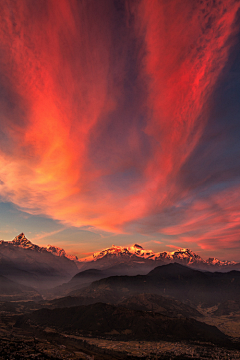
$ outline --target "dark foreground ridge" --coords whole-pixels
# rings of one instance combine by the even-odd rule
[[[133,310],[148,311],[156,312],[171,317],[184,317],[188,318],[193,317],[201,318],[203,315],[196,309],[187,304],[181,302],[172,298],[153,294],[141,293],[122,300],[111,303],[113,305],[122,306]],[[94,297],[81,297],[83,296],[76,297],[69,296],[65,297],[59,298],[53,300],[41,302],[41,308],[51,308],[49,309],[58,308],[71,307],[84,305],[88,305],[96,303],[102,301],[96,301]]]
[[[56,309],[41,309],[25,315],[18,317],[15,326],[26,328],[30,326],[55,327],[60,331],[73,332],[77,332],[82,335],[103,336],[121,340],[146,340],[151,341],[164,340],[173,341],[190,340],[209,341],[216,344],[230,344],[229,337],[224,334],[214,326],[211,326],[193,319],[181,318],[171,318],[154,312],[138,311],[133,310],[122,307],[118,307],[102,303],[92,304],[93,305]]]

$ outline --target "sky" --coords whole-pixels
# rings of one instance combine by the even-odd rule
[[[68,252],[82,257],[112,245],[141,244],[144,248],[159,251],[189,248],[204,257],[215,256],[224,259],[240,261],[240,12],[240,2],[236,0],[98,0],[1,0],[0,8],[0,237],[5,240],[11,240],[22,231],[33,242],[40,245],[50,244],[62,247]]]

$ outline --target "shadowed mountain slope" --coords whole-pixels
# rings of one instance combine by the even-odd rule
[[[228,300],[218,305],[217,311],[216,309],[213,314],[216,316],[231,315],[232,313],[233,317],[236,312],[240,313],[240,300],[236,301],[238,300],[231,299],[233,300]]]
[[[201,313],[192,307],[182,303],[178,300],[173,299],[171,298],[153,294],[139,294],[126,299],[119,303],[119,305],[123,306],[130,309],[144,311],[148,311],[157,312],[170,317],[177,317],[181,316],[190,318],[191,317],[202,317]]]
[[[75,296],[82,296],[95,297],[96,301],[100,301],[113,303],[120,299],[124,300],[128,297],[138,294],[147,293],[169,296],[184,302],[189,302],[194,305],[202,304],[207,306],[211,306],[233,298],[240,299],[240,272],[236,271],[226,273],[214,272],[216,273],[198,271],[182,265],[175,263],[157,267],[147,275],[131,276],[115,276],[103,279],[92,283],[89,287],[72,292],[70,295]]]
[[[29,299],[36,300],[40,300],[42,299],[38,292],[34,289],[15,282],[5,277],[0,275],[0,301],[8,301],[27,300],[31,300]]]
[[[77,273],[78,269],[75,262],[63,256],[57,256],[50,252],[33,244],[20,234],[21,239],[15,238],[16,241],[8,242],[0,241],[0,275],[7,276],[12,280],[23,284],[27,286],[32,286],[40,289],[54,286],[68,280]]]
[[[131,275],[133,276],[139,274],[147,274],[148,267],[144,264],[141,265],[132,263],[127,264],[121,263],[104,270],[96,269],[88,269],[80,272],[75,275],[71,280],[45,292],[44,295],[49,299],[62,296],[67,296],[74,291],[88,286],[93,282],[98,280],[112,276],[125,275]]]
[[[112,303],[112,305],[124,306],[124,307],[135,310],[157,312],[167,316],[174,317],[202,317],[201,313],[192,307],[177,300],[171,298],[153,294],[139,294],[126,299],[122,301],[117,301]],[[93,304],[96,303],[96,299],[93,297],[76,297],[68,296],[66,297],[59,298],[52,300],[43,302],[41,307],[54,308],[71,307],[76,306]]]
[[[89,269],[78,273],[74,276],[73,276],[71,280],[56,287],[48,290],[45,294],[45,295],[48,299],[62,296],[67,295],[71,292],[75,290],[81,289],[83,287],[89,286],[92,282],[106,277],[111,276],[105,271],[104,271],[97,269]]]

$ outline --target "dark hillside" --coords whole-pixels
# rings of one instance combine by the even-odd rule
[[[217,328],[192,319],[180,318],[172,318],[156,313],[151,313],[143,311],[137,311],[121,307],[117,307],[101,303],[91,305],[57,309],[43,309],[35,311],[30,314],[24,315],[19,317],[16,323],[16,327],[25,327],[39,325],[45,327],[55,327],[60,331],[75,332],[77,331],[85,335],[90,334],[94,336],[105,336],[125,340],[161,340],[161,339],[174,341],[181,340],[195,340],[210,341],[216,343],[229,341],[228,337],[221,332]]]
[[[147,311],[151,311],[160,313],[167,316],[174,317],[202,317],[202,314],[191,306],[184,304],[178,300],[177,300],[159,295],[151,294],[139,294],[126,299],[119,303],[119,305],[135,310]]]
[[[169,296],[186,303],[190,303],[194,306],[201,304],[208,306],[212,306],[231,299],[240,300],[240,271],[231,271],[227,273],[215,272],[216,273],[198,271],[176,263],[158,267],[151,271],[148,275],[128,276],[113,276],[93,282],[89,287],[72,292],[70,296],[81,296],[94,297],[96,301],[109,302],[115,302],[119,299],[123,300],[131,296],[143,293],[155,294],[165,296]]]

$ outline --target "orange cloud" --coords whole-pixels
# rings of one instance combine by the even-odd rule
[[[91,0],[70,2],[66,0],[41,2],[22,1],[13,3],[7,0],[1,3],[1,52],[2,86],[5,97],[1,102],[4,141],[0,148],[1,183],[0,194],[5,201],[10,201],[31,214],[43,214],[67,224],[78,226],[88,225],[109,231],[125,231],[127,224],[140,222],[143,217],[160,212],[188,195],[188,190],[179,193],[178,173],[198,143],[206,122],[209,100],[218,78],[227,61],[230,47],[229,39],[234,30],[233,26],[238,7],[237,2],[229,0],[217,6],[210,2],[210,6],[190,1],[173,0],[169,2],[155,0],[133,3],[126,7],[116,9],[113,1],[98,2]],[[201,213],[202,204],[195,204],[195,212],[200,215],[191,219],[191,207],[188,221],[178,227],[164,227],[164,233],[177,234],[185,229],[196,229],[196,223],[208,225],[208,208]]]

